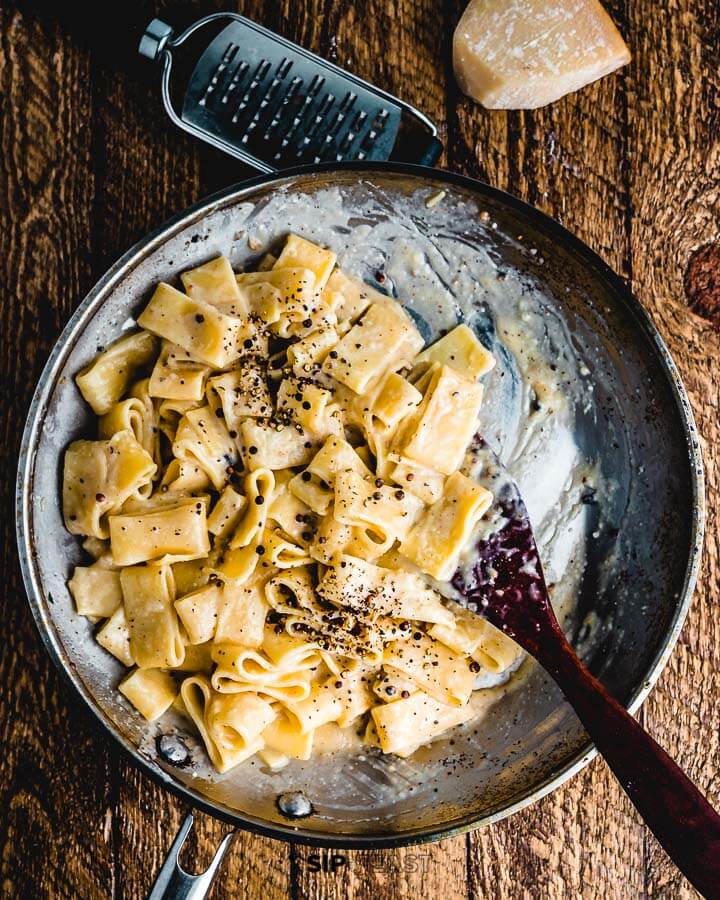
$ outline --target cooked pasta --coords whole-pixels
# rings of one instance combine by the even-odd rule
[[[469,475],[467,449],[476,431],[483,389],[478,380],[492,368],[493,358],[466,325],[459,325],[426,349],[416,326],[400,304],[342,273],[333,252],[292,234],[277,257],[266,256],[257,271],[235,274],[224,256],[181,274],[182,287],[160,284],[137,321],[142,329],[106,349],[76,377],[79,389],[99,418],[97,437],[74,442],[65,453],[63,512],[69,532],[83,536],[90,562],[76,567],[68,584],[78,612],[96,624],[99,645],[130,670],[118,685],[121,693],[147,720],[158,718],[172,705],[186,714],[219,773],[258,753],[271,768],[311,756],[328,728],[349,729],[384,752],[405,756],[475,715],[472,697],[489,678],[514,666],[519,648],[487,622],[443,598],[435,585],[451,578],[493,497]]]

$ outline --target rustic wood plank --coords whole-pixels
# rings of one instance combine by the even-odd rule
[[[159,97],[159,71],[149,66],[139,77],[130,77],[111,68],[104,68],[101,55],[94,52],[92,74],[94,115],[93,144],[97,191],[93,225],[94,265],[98,276],[135,242],[172,215],[181,211],[200,197],[197,142],[170,123],[162,109]]]
[[[541,110],[509,112],[487,111],[463,96],[449,112],[449,168],[458,168],[521,197],[560,221],[602,255],[621,275],[630,275],[629,215],[625,169],[628,156],[625,101],[626,75],[621,72]],[[601,896],[609,885],[622,886],[627,895],[637,895],[643,890],[644,831],[632,807],[603,763],[596,762],[557,792],[508,821],[469,836],[471,884],[476,897],[517,897],[518,881],[526,885],[524,896]],[[623,31],[622,7],[611,10]],[[456,4],[457,16],[465,4]]]
[[[645,705],[646,724],[717,806],[720,802],[720,745],[717,724],[717,704],[720,693],[720,629],[717,612],[720,595],[720,527],[717,498],[720,485],[720,320],[699,317],[688,310],[684,287],[685,274],[696,251],[706,245],[720,250],[720,11],[717,4],[697,4],[686,0],[660,5],[647,1],[628,5],[634,59],[632,65],[633,90],[629,95],[629,136],[634,158],[630,173],[631,242],[633,287],[664,336],[685,380],[702,437],[707,479],[707,524],[702,574],[685,628],[663,676]],[[697,896],[649,833],[646,837],[646,893],[650,897],[679,898]]]
[[[98,731],[88,715],[75,704],[43,648],[28,607],[16,557],[13,506],[14,478],[21,428],[34,386],[55,338],[90,281],[90,245],[87,227],[93,196],[90,160],[89,125],[92,113],[87,86],[88,58],[66,43],[56,28],[46,28],[33,18],[0,9],[0,194],[3,211],[0,251],[5,298],[0,307],[0,379],[4,390],[0,411],[0,466],[4,474],[0,487],[4,514],[0,519],[0,570],[4,652],[0,656],[0,716],[3,752],[0,803],[0,892],[5,896],[102,897],[111,892],[113,850],[108,829],[108,754],[98,740]],[[67,835],[73,835],[73,852],[66,855]]]
[[[594,762],[567,784],[542,801],[496,826],[480,830],[470,836],[470,876],[474,898],[584,897],[638,897],[642,895],[644,871],[642,829],[631,805],[602,761]]]
[[[342,851],[322,851],[311,848],[296,848],[294,863],[294,896],[303,900],[362,900],[367,897],[376,900],[410,900],[418,897],[448,900],[465,900],[468,896],[466,873],[466,843],[463,836],[433,844],[394,850]]]

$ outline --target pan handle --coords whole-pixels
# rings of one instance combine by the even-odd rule
[[[188,813],[166,857],[147,900],[203,900],[208,894],[226,853],[235,835],[235,831],[228,833],[221,842],[207,870],[199,875],[191,875],[182,868],[179,862],[179,856],[193,822],[193,815]]]

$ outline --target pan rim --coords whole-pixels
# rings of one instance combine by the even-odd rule
[[[69,351],[110,292],[136,263],[177,233],[200,221],[215,210],[239,201],[256,189],[304,176],[351,172],[365,175],[392,173],[445,183],[490,198],[528,218],[535,225],[541,225],[551,239],[563,243],[588,264],[594,278],[606,282],[633,317],[658,360],[673,397],[685,436],[692,491],[692,521],[690,531],[690,550],[683,586],[668,632],[639,687],[632,692],[627,707],[633,714],[645,699],[668,662],[686,618],[698,577],[704,533],[704,474],[698,434],[688,396],[673,358],[648,313],[623,281],[598,254],[558,222],[515,196],[465,175],[403,163],[334,163],[299,167],[248,179],[216,192],[175,215],[132,246],[98,280],[79,305],[57,339],[45,365],[31,402],[21,442],[16,489],[16,531],[23,581],[35,622],[44,644],[56,666],[101,726],[122,746],[136,765],[164,788],[203,811],[243,829],[275,838],[320,847],[343,849],[390,848],[421,844],[454,836],[500,821],[542,798],[576,774],[598,754],[589,741],[551,775],[512,802],[480,817],[471,813],[451,824],[396,831],[380,831],[365,835],[327,834],[291,825],[285,825],[239,813],[178,782],[116,730],[114,724],[96,704],[79,675],[73,671],[50,617],[33,553],[31,492],[36,447],[49,400]]]

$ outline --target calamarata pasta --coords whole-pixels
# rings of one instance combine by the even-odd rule
[[[493,497],[466,473],[466,452],[475,432],[484,389],[479,381],[495,362],[466,325],[459,325],[428,348],[401,304],[341,272],[331,251],[291,234],[278,257],[264,257],[256,271],[236,274],[223,256],[181,275],[182,290],[161,282],[138,319],[139,329],[100,353],[75,381],[99,420],[97,439],[75,441],[64,454],[63,510],[68,531],[81,536],[91,561],[76,568],[68,584],[79,613],[98,623],[97,641],[130,670],[118,687],[124,696],[149,721],[174,705],[195,726],[217,771],[224,772],[256,753],[272,766],[310,757],[329,729],[347,729],[384,752],[404,756],[476,714],[472,700],[485,676],[506,671],[518,658],[518,647],[482,619],[444,600],[433,585],[450,579]]]

